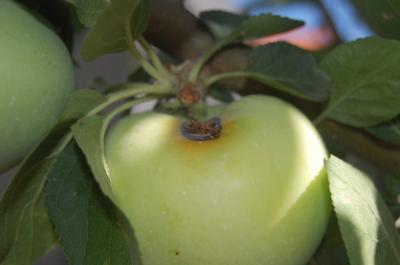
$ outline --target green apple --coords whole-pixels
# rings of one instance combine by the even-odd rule
[[[114,200],[130,221],[136,236],[143,265],[305,265],[316,249],[325,231],[331,211],[330,200],[324,165],[326,151],[318,133],[308,119],[294,107],[278,99],[265,96],[248,96],[229,105],[219,114],[222,125],[220,137],[212,140],[198,141],[187,139],[181,130],[181,120],[171,115],[152,112],[144,113],[124,118],[107,135],[105,156],[111,179]]]
[[[7,0],[0,0],[0,172],[4,171],[25,156],[32,148],[55,123],[64,109],[69,95],[74,85],[74,77],[72,61],[66,48],[58,36],[15,2]]]

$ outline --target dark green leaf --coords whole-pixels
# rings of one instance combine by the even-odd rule
[[[400,75],[398,71],[400,68],[400,42],[376,37],[372,37],[352,42],[343,44],[339,46],[325,57],[321,62],[321,66],[330,77],[332,82],[332,96],[327,107],[317,120],[319,121],[326,117],[331,118],[346,124],[358,127],[363,127],[375,125],[392,119],[400,113]]]
[[[111,264],[126,265],[131,264],[129,258],[129,254],[122,231],[118,224],[117,211],[111,202],[102,194],[93,177],[83,155],[76,144],[73,141],[58,158],[51,171],[48,178],[46,203],[54,228],[60,239],[60,243],[66,255],[70,265],[84,265]]]
[[[138,37],[144,32],[147,27],[149,18],[150,18],[150,5],[149,0],[140,0],[140,2],[134,12],[132,16],[131,27],[134,38]]]
[[[256,16],[250,16],[229,13],[224,11],[209,11],[201,14],[201,16],[206,23],[218,38],[225,38],[224,43],[229,43],[238,40],[242,40],[253,39],[284,32],[297,28],[304,25],[304,22],[270,14],[264,14]]]
[[[398,174],[391,174],[384,177],[385,190],[385,200],[392,212],[392,213],[397,220],[397,228],[400,229],[400,173],[396,173]]]
[[[357,9],[361,15],[365,18],[369,25],[380,35],[384,37],[391,38],[400,39],[400,0],[352,0],[353,4],[357,7]]]
[[[131,32],[133,39],[134,39],[141,35],[146,26],[149,15],[149,7],[148,0],[112,0],[111,2],[99,17],[95,25],[87,37],[81,50],[82,57],[86,60],[92,60],[102,55],[110,53],[121,52],[128,49],[127,26],[131,24]]]
[[[23,4],[37,19],[47,26],[52,30],[59,35],[70,51],[72,51],[73,47],[74,37],[74,32],[73,23],[74,19],[71,13],[69,8],[64,1],[44,0],[17,0],[18,2]]]
[[[0,203],[0,264],[5,265],[31,265],[33,261],[46,252],[55,244],[55,238],[49,220],[45,206],[43,188],[46,181],[48,172],[52,167],[55,160],[65,144],[69,141],[70,129],[71,125],[86,112],[102,102],[103,98],[93,91],[78,90],[73,93],[62,118],[58,124],[22,164],[5,193]]]
[[[221,88],[213,86],[213,87],[210,88],[208,92],[208,95],[222,102],[227,103],[234,101],[234,98],[231,92],[223,88]]]
[[[382,140],[386,142],[396,144],[400,144],[400,118],[398,118],[390,122],[371,127],[367,128],[367,131]]]
[[[109,2],[108,0],[64,0],[72,4],[76,7],[76,11],[79,19],[81,23],[85,26],[90,27],[94,26],[98,17],[103,11],[106,7]]]
[[[240,39],[253,39],[284,32],[303,26],[304,22],[299,20],[295,20],[285,17],[269,14],[263,14],[261,15],[253,16],[241,23],[239,27],[234,30],[233,34],[240,36]]]
[[[394,221],[390,212],[375,187],[372,181],[365,175],[345,162],[333,156],[331,156],[327,163],[327,167],[330,190],[341,233],[352,265],[396,265],[400,264],[400,237],[394,226]]]
[[[252,77],[261,82],[278,89],[296,96],[302,97],[314,101],[324,101],[329,97],[330,91],[330,83],[326,74],[320,70],[313,56],[305,51],[289,44],[283,42],[279,42],[255,48],[250,55],[250,63],[248,67],[245,71]]]
[[[324,237],[319,247],[311,260],[308,265],[349,265],[349,262],[347,256],[345,247],[340,232],[336,217],[333,214]]]
[[[399,196],[400,194],[400,173],[396,173],[398,174],[390,174],[386,176],[385,175],[384,182],[385,186],[386,200],[388,204],[393,204],[391,205],[397,204],[400,206]]]
[[[32,157],[26,161],[24,166],[21,170],[15,177],[4,196],[0,205],[0,264],[5,265],[12,265],[16,264],[23,265],[31,265],[34,261],[53,247],[56,240],[49,222],[46,209],[44,203],[43,187],[46,180],[46,173],[52,164],[53,160],[45,159],[46,154],[43,149],[52,150],[47,148],[47,144],[45,142],[32,154],[36,157]],[[40,162],[34,162],[33,160],[38,158],[43,160]],[[51,144],[49,148],[55,148]]]
[[[108,91],[107,90],[109,86],[109,85],[108,81],[104,79],[104,78],[100,76],[96,76],[92,81],[88,87],[89,87],[89,89],[95,90],[102,93],[107,94]]]
[[[106,101],[106,97],[93,90],[81,89],[83,90],[76,90],[72,95],[69,101],[63,116],[62,120],[69,120],[71,119],[76,120],[80,118],[91,110],[95,107]]]
[[[217,10],[213,10],[211,11],[206,11],[201,13],[200,18],[208,27],[216,38],[220,39],[225,37],[232,33],[234,29],[240,25],[240,24],[251,16],[246,15],[229,13],[229,12]]]
[[[128,76],[128,82],[150,82],[151,80],[151,76],[141,67],[139,67],[132,73]]]

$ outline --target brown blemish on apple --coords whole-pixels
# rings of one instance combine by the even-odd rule
[[[186,138],[182,133],[181,128],[182,124],[178,122],[175,133],[175,138],[178,146],[183,149],[188,150],[195,151],[193,152],[212,150],[220,147],[225,145],[224,144],[232,138],[228,136],[231,136],[235,126],[235,122],[223,119],[221,119],[222,128],[219,134],[218,138],[214,138],[209,140],[197,141]]]
[[[183,136],[189,140],[196,141],[207,141],[216,139],[220,136],[222,129],[222,124],[220,118],[215,117],[203,122],[193,120],[186,122],[182,123],[181,128],[181,132]]]

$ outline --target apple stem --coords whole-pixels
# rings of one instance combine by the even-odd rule
[[[157,83],[153,84],[139,83],[128,83],[123,86],[124,90],[117,92],[112,93],[107,95],[107,99],[102,103],[90,111],[88,115],[93,115],[98,113],[102,111],[111,105],[121,100],[127,99],[132,97],[136,97],[142,94],[149,95],[167,95],[171,93],[171,89],[170,84],[166,83],[157,84]]]
[[[194,141],[202,141],[213,140],[219,138],[221,134],[222,128],[222,124],[220,118],[214,117],[204,122],[193,120],[188,121],[181,124],[181,131],[183,136],[188,139]]]
[[[139,43],[150,58],[151,62],[148,61],[148,59],[144,58],[138,50],[136,46],[136,40],[132,35],[132,30],[130,21],[133,15],[132,12],[125,24],[126,43],[128,47],[128,51],[130,52],[134,59],[136,59],[147,73],[152,77],[157,80],[161,82],[168,81],[170,76],[168,72],[162,64],[158,57],[152,50],[150,46],[144,38],[139,38]]]
[[[189,82],[182,87],[178,93],[178,98],[184,107],[189,107],[194,104],[200,100],[201,100],[201,96],[199,91],[196,87],[196,84]]]
[[[145,51],[152,62],[156,70],[158,70],[165,79],[168,80],[170,79],[170,74],[168,70],[164,65],[158,56],[154,51],[150,45],[146,40],[144,37],[139,37],[139,42],[142,47]]]
[[[205,87],[198,83],[193,83],[189,81],[184,83],[183,83],[180,89],[176,95],[182,106],[185,111],[185,115],[191,120],[199,121],[203,121],[207,116],[207,109],[205,101],[206,89]]]

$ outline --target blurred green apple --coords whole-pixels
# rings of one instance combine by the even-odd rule
[[[174,116],[153,112],[140,114],[125,118],[112,128],[106,139],[106,159],[111,179],[114,200],[130,221],[136,236],[143,265],[305,265],[318,246],[325,232],[331,210],[327,179],[324,169],[325,148],[316,130],[307,118],[292,106],[278,99],[265,96],[248,96],[229,105],[219,114],[222,130],[219,138],[205,141],[194,141],[186,138],[181,131],[181,120]]]
[[[9,0],[0,0],[0,140],[0,172],[4,171],[22,159],[54,125],[65,107],[69,95],[74,86],[74,78],[72,61],[66,48],[57,35],[28,12],[16,3]]]

